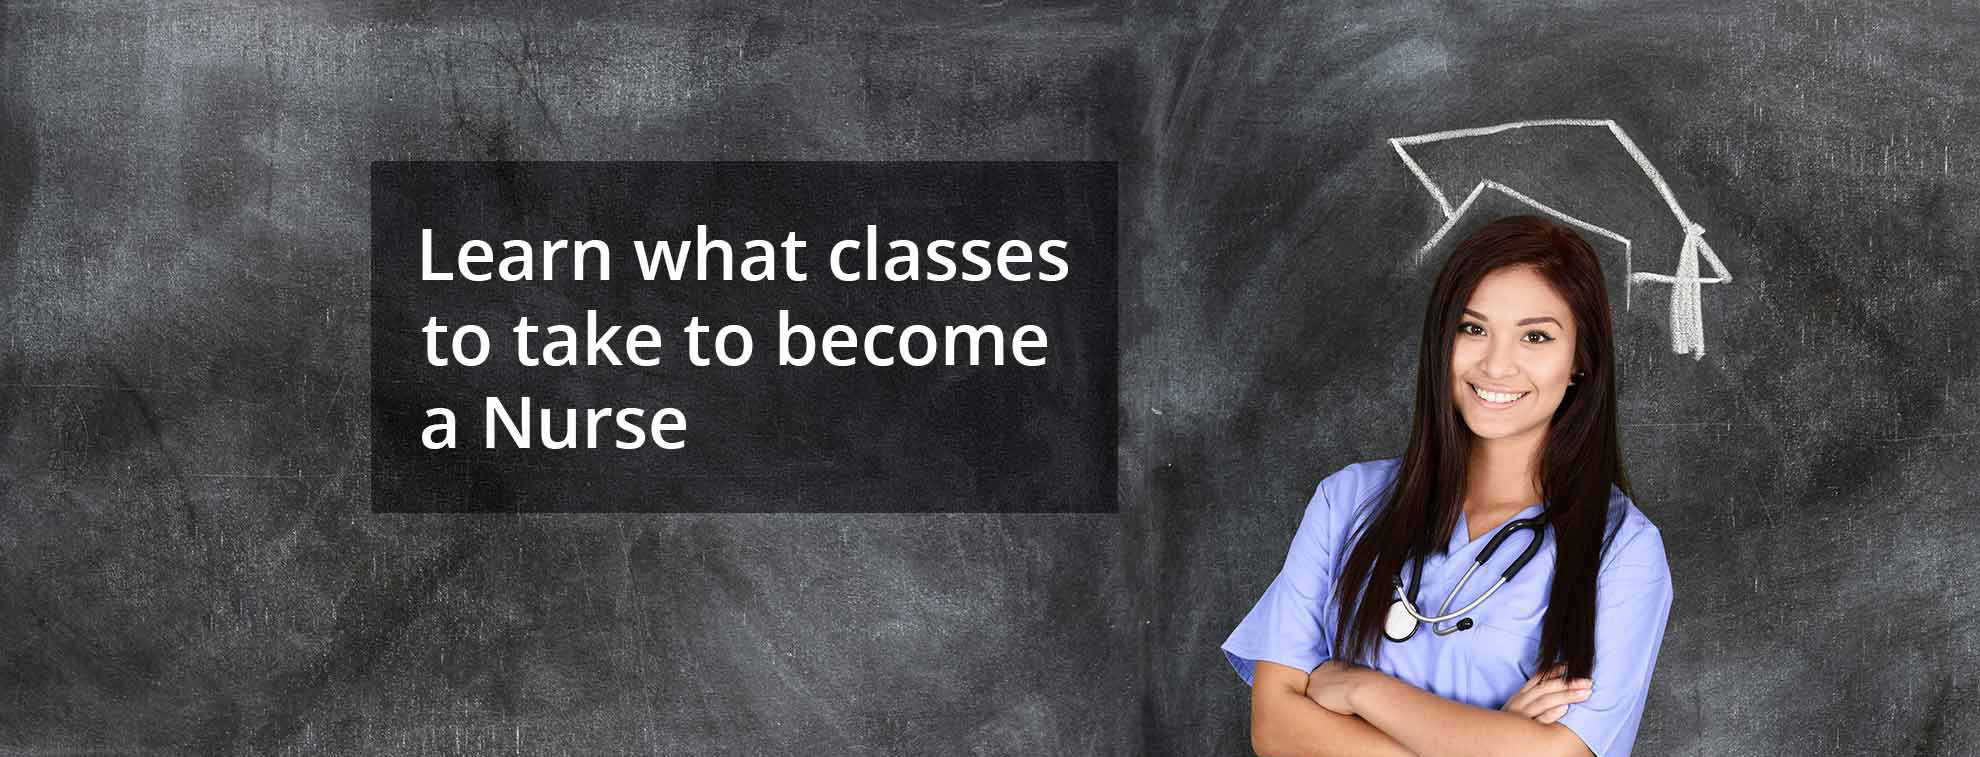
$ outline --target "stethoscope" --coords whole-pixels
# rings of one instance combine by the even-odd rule
[[[1514,520],[1503,527],[1486,545],[1450,592],[1436,616],[1426,616],[1419,612],[1413,600],[1417,589],[1421,589],[1423,556],[1418,554],[1415,560],[1415,588],[1406,595],[1401,575],[1395,578],[1396,598],[1389,609],[1384,626],[1384,634],[1390,641],[1405,642],[1414,635],[1420,622],[1429,622],[1435,635],[1443,636],[1471,628],[1474,622],[1466,616],[1452,628],[1439,628],[1440,623],[1469,614],[1512,578],[1537,553],[1544,535],[1544,516]],[[1473,572],[1488,561],[1498,547],[1511,533],[1523,529],[1532,529],[1532,538],[1524,551],[1504,572],[1499,580],[1483,594],[1455,612],[1447,612],[1452,602]]]

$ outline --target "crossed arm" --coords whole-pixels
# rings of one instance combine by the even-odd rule
[[[1331,757],[1335,755],[1377,755],[1403,757],[1461,757],[1509,754],[1584,756],[1592,754],[1577,735],[1565,726],[1516,711],[1491,710],[1445,699],[1375,670],[1328,661],[1310,674],[1281,664],[1259,660],[1254,669],[1252,717],[1252,749],[1263,757]],[[1562,695],[1550,690],[1545,696],[1526,699],[1525,703],[1544,702],[1549,710]],[[1534,690],[1531,681],[1522,696]]]

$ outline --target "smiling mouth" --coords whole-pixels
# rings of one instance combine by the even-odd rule
[[[1488,391],[1481,389],[1475,385],[1467,384],[1473,391],[1475,395],[1488,404],[1495,405],[1509,405],[1526,396],[1531,391],[1525,392],[1509,393]]]

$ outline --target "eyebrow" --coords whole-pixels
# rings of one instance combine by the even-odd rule
[[[1554,318],[1550,316],[1542,316],[1538,317],[1528,318],[1517,321],[1516,325],[1521,326],[1545,322],[1552,322],[1558,327],[1564,328],[1564,325]],[[1467,308],[1462,311],[1479,319],[1489,321],[1490,319],[1483,315]]]

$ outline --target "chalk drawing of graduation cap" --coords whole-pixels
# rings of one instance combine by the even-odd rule
[[[1730,282],[1732,277],[1704,237],[1705,230],[1684,212],[1666,182],[1635,143],[1613,120],[1561,119],[1516,122],[1389,139],[1392,146],[1439,206],[1447,220],[1411,258],[1416,265],[1427,260],[1468,216],[1473,226],[1512,212],[1541,213],[1590,234],[1597,249],[1621,247],[1624,309],[1628,309],[1634,284],[1670,284],[1670,332],[1673,352],[1702,358],[1705,351],[1700,286]],[[1455,208],[1444,188],[1469,189]],[[1701,259],[1713,273],[1700,276]],[[1605,261],[1605,269],[1615,271],[1614,261]]]

